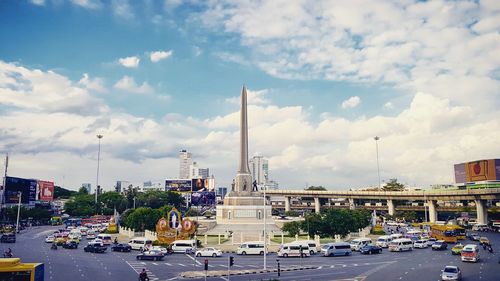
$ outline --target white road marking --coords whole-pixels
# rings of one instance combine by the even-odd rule
[[[201,262],[197,260],[197,259],[190,255],[187,254],[185,255],[194,261],[199,265],[201,265]]]
[[[186,267],[186,265],[178,263],[179,266]]]
[[[173,265],[169,263],[165,263],[165,265],[170,266],[171,266]]]

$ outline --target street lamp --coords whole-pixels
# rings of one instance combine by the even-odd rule
[[[100,146],[101,140],[103,137],[103,135],[99,134],[95,136],[98,138],[98,154],[97,169],[96,186],[95,193],[95,197],[96,213],[97,215],[97,202],[99,187],[99,174],[100,156]]]
[[[378,144],[378,140],[381,139],[377,136],[375,136],[374,139],[376,143],[376,154],[377,164],[378,180],[378,188],[382,187],[381,186],[380,174],[379,161]]]
[[[263,226],[264,246],[264,260],[263,269],[266,270],[267,268],[267,262],[266,258],[267,254],[267,244],[266,225],[266,187],[264,184],[263,189],[264,203],[263,216],[264,228]]]

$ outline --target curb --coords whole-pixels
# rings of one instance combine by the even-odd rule
[[[239,271],[234,270],[230,271],[230,276],[237,275],[246,275],[250,274],[269,273],[276,272],[279,270],[276,268],[272,269],[262,270],[254,270],[256,269],[248,270],[237,270]],[[203,271],[189,271],[187,272],[182,272],[179,276],[183,278],[197,278],[204,277]],[[306,270],[316,269],[319,267],[313,266],[303,266],[301,267],[282,268],[280,271],[283,272],[295,271]],[[206,277],[222,277],[227,276],[227,271],[207,271]]]

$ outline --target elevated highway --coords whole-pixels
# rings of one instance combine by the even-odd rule
[[[300,190],[270,190],[266,191],[268,196],[279,196],[285,198],[285,211],[291,210],[291,198],[313,198],[314,202],[314,210],[319,213],[321,207],[320,198],[337,199],[345,199],[349,201],[349,207],[352,209],[356,208],[355,200],[385,200],[389,215],[394,215],[396,207],[395,201],[403,200],[416,201],[422,201],[428,206],[429,212],[429,219],[432,223],[437,220],[437,212],[438,210],[437,201],[474,201],[477,214],[477,219],[479,223],[487,223],[488,219],[487,214],[487,206],[486,204],[488,200],[500,200],[500,188],[487,188],[483,189],[447,190],[402,191],[341,191],[322,191]]]

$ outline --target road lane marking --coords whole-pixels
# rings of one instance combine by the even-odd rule
[[[168,266],[172,266],[172,264],[168,263],[163,263]]]
[[[186,254],[185,255],[194,261],[199,265],[201,265],[201,262],[199,261],[195,258],[190,255]]]

